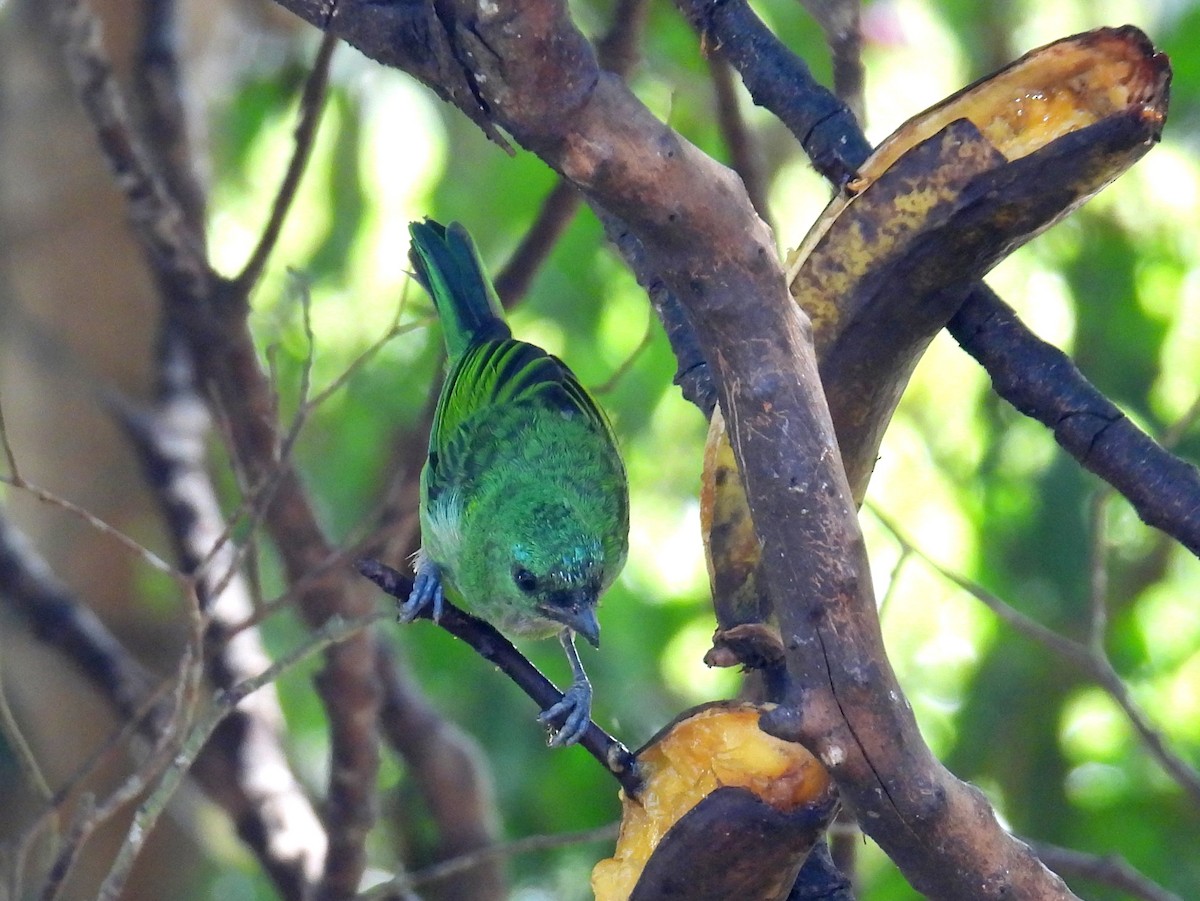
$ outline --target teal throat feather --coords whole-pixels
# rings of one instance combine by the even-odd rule
[[[543,722],[562,723],[551,743],[565,746],[580,740],[590,721],[591,689],[573,644],[576,632],[598,646],[597,603],[623,566],[628,544],[628,491],[625,473],[608,421],[563,362],[534,345],[513,339],[469,235],[457,223],[446,227],[431,221],[413,224],[411,258],[418,278],[430,293],[442,320],[450,367],[436,410],[421,485],[422,546],[414,591],[400,611],[406,621],[429,606],[436,619],[444,597],[510,633],[543,637],[557,634],[572,665],[573,684],[559,704],[542,714]]]

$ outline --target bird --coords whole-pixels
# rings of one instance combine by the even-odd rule
[[[593,692],[575,645],[576,634],[599,648],[598,601],[622,569],[628,553],[629,495],[627,476],[610,422],[570,369],[559,359],[536,345],[514,339],[496,292],[469,232],[459,223],[443,224],[428,219],[410,224],[410,261],[416,279],[431,297],[440,320],[447,354],[447,374],[436,405],[420,487],[421,547],[415,557],[414,588],[399,610],[399,620],[407,623],[426,610],[436,622],[447,600],[486,620],[505,634],[559,639],[571,667],[572,683],[561,699],[538,718],[551,730],[549,745],[560,748],[577,743],[588,730]]]

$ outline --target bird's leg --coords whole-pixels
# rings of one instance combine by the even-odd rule
[[[423,552],[418,552],[416,573],[413,588],[407,600],[398,607],[398,620],[404,623],[411,622],[427,607],[432,606],[431,616],[435,623],[439,621],[443,611],[444,593],[438,568]]]
[[[575,644],[575,632],[568,628],[559,632],[559,639],[571,666],[573,678],[572,684],[560,701],[539,715],[539,721],[545,724],[553,724],[562,718],[562,725],[549,741],[550,747],[565,747],[577,743],[587,730],[590,723],[592,688],[581,663]]]

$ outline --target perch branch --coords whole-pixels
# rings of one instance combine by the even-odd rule
[[[469,645],[482,657],[497,667],[544,711],[560,701],[563,694],[502,635],[491,625],[446,603],[437,625]],[[615,777],[629,794],[636,796],[642,786],[633,755],[619,742],[591,721],[579,744]],[[412,589],[412,578],[374,560],[364,559],[358,562],[358,570],[386,593],[400,601],[406,600]],[[423,611],[418,618],[429,618],[429,611]]]

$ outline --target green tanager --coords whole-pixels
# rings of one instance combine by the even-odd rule
[[[561,725],[549,743],[562,747],[579,741],[589,725],[592,691],[574,644],[576,633],[598,648],[597,602],[624,565],[628,543],[628,488],[625,470],[608,420],[569,369],[559,359],[536,346],[514,339],[471,237],[460,224],[443,225],[429,220],[412,224],[410,258],[416,277],[432,298],[441,321],[448,358],[448,372],[436,407],[421,484],[420,514],[422,547],[417,557],[414,589],[399,611],[404,622],[428,608],[436,621],[445,597],[508,633],[540,637],[557,635],[572,667],[573,682],[561,701],[540,715],[541,722]]]

